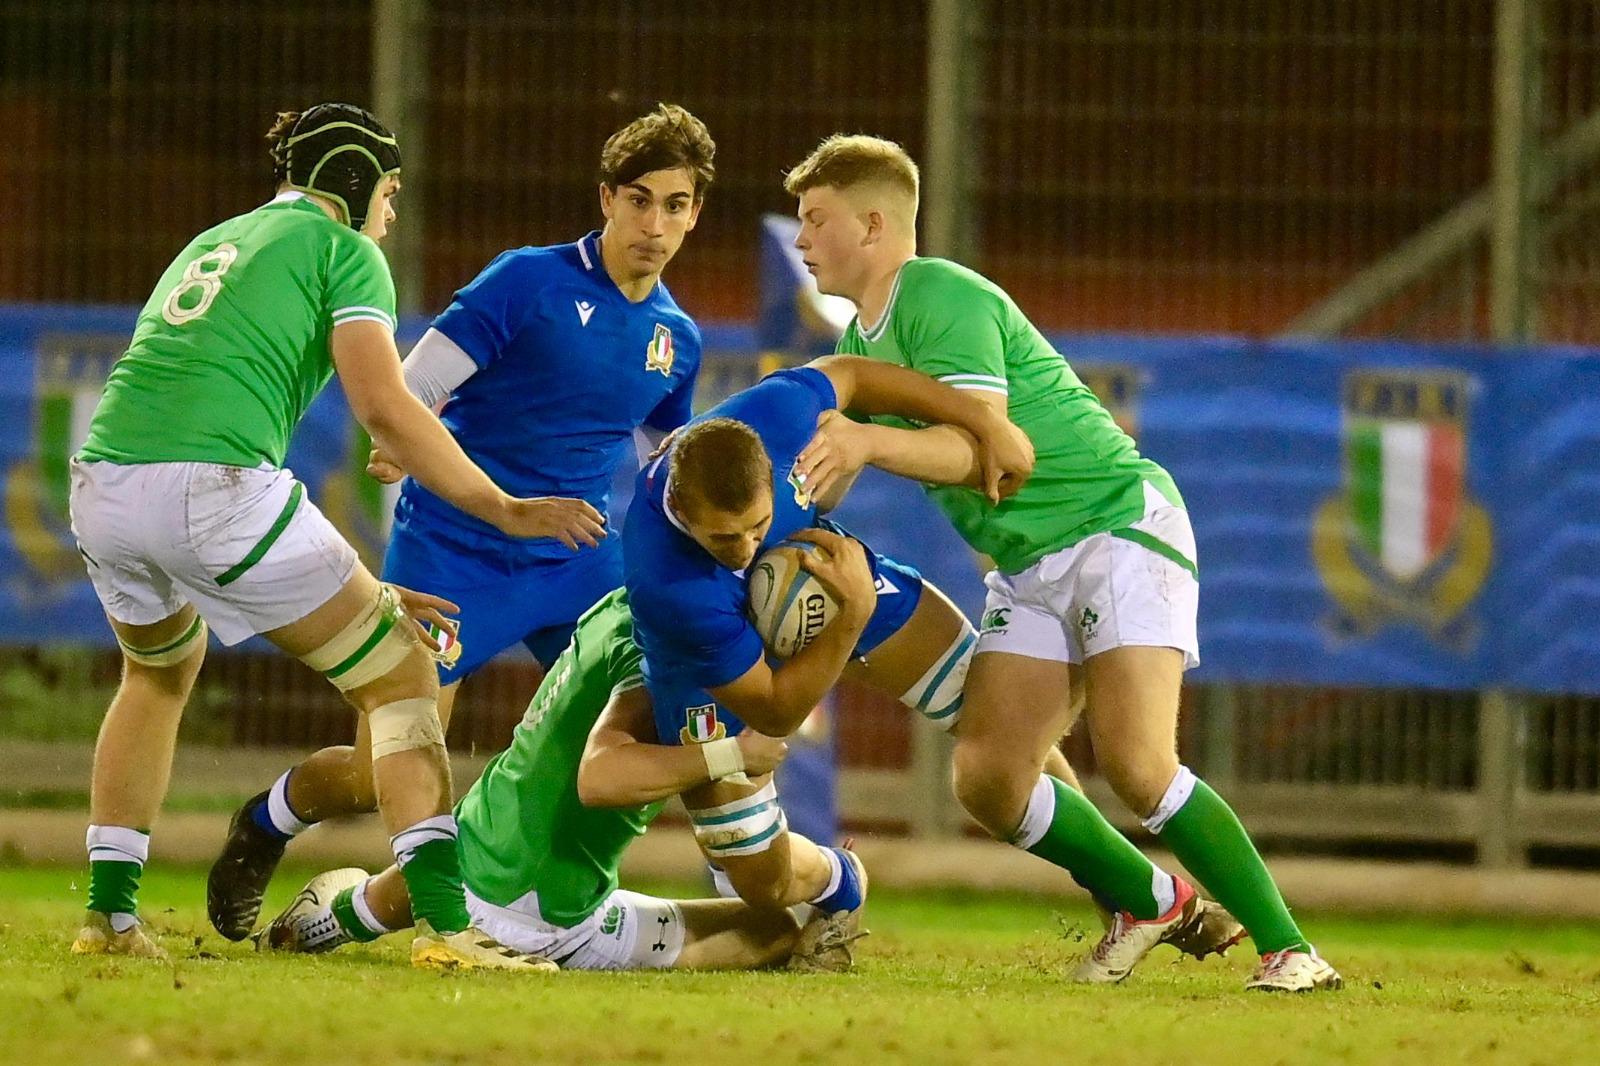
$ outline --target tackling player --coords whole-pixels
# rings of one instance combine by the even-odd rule
[[[123,677],[98,737],[91,788],[89,913],[72,951],[157,956],[162,951],[139,926],[136,897],[152,824],[165,793],[180,716],[204,658],[208,625],[227,646],[257,633],[322,673],[355,705],[370,736],[379,807],[420,919],[417,963],[549,969],[544,960],[486,948],[469,926],[456,853],[448,767],[436,705],[438,678],[419,629],[422,619],[446,629],[447,601],[376,581],[283,465],[290,434],[336,369],[356,416],[376,440],[441,495],[511,537],[590,537],[600,533],[600,513],[580,499],[512,499],[466,456],[437,418],[406,390],[394,341],[394,289],[378,244],[392,222],[401,161],[396,141],[371,114],[344,104],[327,104],[280,116],[269,134],[278,193],[269,203],[196,236],[165,272],[138,319],[129,349],[114,367],[72,470],[71,521],[92,582],[123,652]]]
[[[618,889],[618,868],[623,854],[673,796],[711,780],[717,769],[704,750],[657,744],[626,596],[619,588],[586,614],[531,701],[508,749],[495,757],[457,807],[462,868],[473,922],[507,946],[556,959],[564,969],[726,969],[763,967],[791,960],[799,948],[803,965],[837,969],[848,967],[856,914],[818,915],[802,931],[786,909],[758,909],[736,899],[667,900]],[[261,948],[321,953],[351,941],[369,941],[412,924],[405,883],[393,867],[370,880],[358,869],[321,874],[257,938]],[[749,775],[765,776],[782,760],[785,743],[748,730],[731,744]]]
[[[956,734],[955,791],[968,812],[991,833],[1088,880],[1120,886],[1111,898],[1125,901],[1110,933],[1079,971],[1086,980],[1120,981],[1153,934],[1151,924],[1176,898],[1169,878],[1155,878],[1082,795],[1040,771],[1045,757],[1070,724],[1069,683],[1081,668],[1087,688],[1087,714],[1097,758],[1115,792],[1248,929],[1263,960],[1247,988],[1298,991],[1340,987],[1340,976],[1315,951],[1295,923],[1254,846],[1228,805],[1176,759],[1175,734],[1182,674],[1197,663],[1197,553],[1180,493],[1165,470],[1137,452],[1133,443],[1003,290],[958,263],[916,256],[917,167],[897,144],[872,137],[835,135],[789,173],[785,188],[798,198],[801,229],[795,242],[823,292],[845,296],[859,309],[837,349],[928,373],[1007,415],[1028,434],[1038,458],[1033,477],[1017,494],[999,505],[962,485],[972,446],[943,427],[862,426],[831,416],[799,466],[819,488],[852,477],[865,462],[930,484],[929,492],[970,546],[994,559],[984,620]]]
[[[623,531],[628,587],[660,741],[722,746],[747,725],[771,736],[787,736],[842,675],[888,693],[943,727],[964,733],[963,683],[978,636],[955,607],[912,569],[872,553],[832,528],[813,528],[846,486],[841,480],[821,499],[797,463],[817,424],[839,410],[915,417],[967,442],[964,464],[949,474],[993,502],[1032,468],[1032,452],[1000,410],[920,374],[853,357],[831,357],[796,370],[781,371],[719,405],[678,433],[669,452],[644,471]],[[780,846],[781,817],[773,786],[722,780],[683,796],[702,847],[744,899],[777,907],[853,889],[849,854],[828,849]],[[1163,941],[1200,956],[1227,947],[1239,928],[1225,912],[1200,900],[1187,884],[1158,870],[1104,820],[1063,823],[1055,832],[1073,837],[1062,846],[1113,852],[1122,867],[1074,870],[1081,883],[1103,901],[1149,898],[1153,881],[1166,884],[1172,897],[1153,916],[1140,956]],[[761,638],[746,617],[745,568],[766,548],[788,538],[815,544],[802,563],[831,592],[841,611],[807,646],[777,667],[769,665]],[[1065,774],[1065,760],[1056,751],[1052,767]]]
[[[670,431],[687,421],[701,353],[699,332],[660,279],[695,223],[713,176],[714,145],[704,125],[682,107],[664,104],[612,134],[601,151],[599,197],[605,227],[570,244],[505,251],[456,296],[404,361],[407,386],[428,406],[442,405],[441,419],[468,455],[515,491],[581,497],[603,514],[618,465],[635,459],[634,430]],[[447,726],[460,682],[503,650],[522,642],[546,668],[565,647],[578,616],[622,582],[621,538],[579,538],[565,543],[515,541],[414,478],[404,483],[383,568],[384,580],[427,589],[460,605],[458,641],[440,666],[439,719]],[[372,810],[374,802],[366,732],[359,730],[355,745],[323,748],[240,809],[208,882],[208,909],[214,926],[231,940],[246,937],[256,922],[263,893],[289,839],[323,818]],[[386,455],[375,452],[373,470],[387,481],[400,475]]]

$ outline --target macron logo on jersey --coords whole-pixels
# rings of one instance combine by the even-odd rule
[[[586,327],[595,309],[595,305],[587,301],[581,300],[576,300],[575,304],[580,320],[581,325]]]

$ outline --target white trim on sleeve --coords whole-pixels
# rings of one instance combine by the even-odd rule
[[[332,323],[335,327],[357,321],[372,321],[384,326],[392,334],[395,330],[395,325],[388,317],[380,314],[351,314],[333,319]]]

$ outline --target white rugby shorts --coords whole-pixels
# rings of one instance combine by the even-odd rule
[[[1199,665],[1197,630],[1198,588],[1194,535],[1185,510],[1172,504],[1147,482],[1145,515],[1128,529],[1092,535],[1072,546],[1046,556],[1015,575],[992,571],[984,579],[988,590],[976,654],[1003,652],[1074,664],[1105,651],[1122,646],[1172,647],[1184,652],[1185,670]]]
[[[676,962],[683,948],[685,932],[681,909],[672,901],[619,889],[607,896],[588,917],[570,928],[554,925],[539,918],[536,892],[507,906],[494,905],[476,896],[469,887],[466,891],[467,908],[475,926],[504,945],[520,951],[536,953],[555,961],[565,970],[628,970],[669,968]]]
[[[100,602],[113,620],[134,625],[154,624],[191,602],[225,646],[297,621],[328,602],[349,581],[359,563],[357,554],[310,499],[303,485],[286,469],[256,469],[195,462],[132,464],[72,462],[70,506],[72,527]]]

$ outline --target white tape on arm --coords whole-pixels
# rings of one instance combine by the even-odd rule
[[[710,780],[717,781],[738,776],[742,777],[745,766],[742,750],[734,738],[725,738],[700,745]]]

